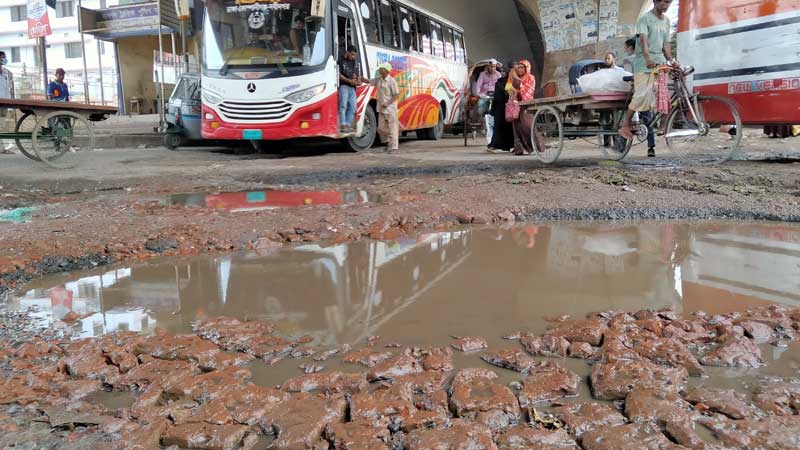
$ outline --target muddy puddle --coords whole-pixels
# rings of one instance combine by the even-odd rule
[[[521,225],[504,229],[476,229],[426,234],[386,242],[364,241],[336,246],[301,245],[267,255],[243,254],[154,261],[147,264],[43,278],[10,298],[7,307],[31,312],[43,327],[66,320],[75,321],[74,338],[97,338],[119,350],[104,352],[98,364],[115,375],[103,375],[105,391],[87,398],[109,410],[126,410],[157,394],[147,405],[178,405],[176,392],[193,392],[194,386],[152,393],[143,381],[179,384],[159,371],[199,377],[222,373],[237,379],[240,366],[257,387],[280,387],[292,397],[243,389],[225,398],[234,405],[256,395],[308,419],[300,436],[269,431],[301,425],[231,419],[216,422],[201,414],[202,406],[214,393],[197,394],[201,408],[187,406],[196,422],[172,410],[162,443],[188,443],[174,430],[188,424],[236,424],[233,441],[273,442],[277,449],[333,448],[343,450],[377,442],[387,449],[461,448],[463,435],[479,448],[665,448],[674,441],[691,448],[800,448],[800,226],[788,224],[719,223],[677,223]],[[147,340],[115,337],[107,333],[128,331],[152,337]],[[646,444],[608,444],[619,436]],[[323,392],[325,397],[305,397],[297,391]],[[361,431],[358,419],[379,421]],[[732,445],[745,434],[753,445]],[[133,397],[116,393],[131,389],[144,392]],[[345,430],[331,425],[350,417]],[[772,439],[784,446],[757,446]],[[198,381],[202,392],[214,382]],[[130,371],[139,374],[132,386]],[[150,426],[135,417],[136,426]]]
[[[298,191],[268,189],[270,190],[228,192],[192,193],[171,195],[166,200],[166,205],[178,205],[188,207],[219,209],[233,212],[252,211],[320,205],[339,206],[372,203],[381,203],[391,200],[398,200],[397,196],[389,196],[361,190],[335,191]]]

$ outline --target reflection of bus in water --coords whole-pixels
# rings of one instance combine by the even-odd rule
[[[273,140],[321,137],[343,139],[354,151],[372,147],[377,127],[375,89],[364,84],[357,89],[356,132],[353,136],[340,133],[338,104],[339,72],[337,63],[348,46],[357,47],[360,76],[373,77],[379,63],[390,62],[393,66],[392,74],[400,88],[399,115],[402,131],[416,131],[422,138],[437,139],[442,136],[444,125],[456,122],[459,117],[460,98],[467,71],[463,31],[460,27],[405,0],[206,0],[203,23],[202,130],[204,138],[234,140]]]
[[[469,253],[469,234],[465,232],[446,232],[387,242],[366,241],[329,247],[307,245],[269,256],[241,255],[201,258],[186,262],[144,265],[83,278],[52,289],[35,289],[13,299],[22,309],[35,305],[42,311],[38,317],[44,326],[60,319],[69,311],[89,315],[81,320],[82,338],[115,331],[136,331],[151,332],[156,325],[174,332],[189,332],[192,320],[222,315],[252,319],[262,318],[274,323],[281,334],[309,334],[315,336],[320,344],[352,343],[370,334],[396,314],[413,304],[424,293],[462,264]]]
[[[733,227],[720,226],[717,230],[694,233],[690,243],[690,255],[682,267],[682,280],[684,303],[687,311],[703,310],[708,312],[739,311],[749,307],[765,306],[771,303],[778,303],[790,306],[800,306],[800,228],[795,226],[759,225],[737,225]]]

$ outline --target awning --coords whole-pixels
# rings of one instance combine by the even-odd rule
[[[96,10],[80,7],[81,21],[81,32],[92,35],[101,40],[114,40],[125,37],[157,35],[159,24],[159,8],[160,10],[160,26],[163,34],[178,33],[180,29],[180,21],[176,13],[176,6],[174,0],[160,0],[156,2],[152,2],[118,6]],[[187,33],[190,33],[191,21],[186,21]]]

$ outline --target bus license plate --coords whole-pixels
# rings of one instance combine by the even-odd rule
[[[262,130],[243,130],[242,138],[246,140],[259,140],[263,139],[263,135]]]

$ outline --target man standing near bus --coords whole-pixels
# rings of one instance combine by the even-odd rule
[[[639,38],[639,42],[635,50],[635,56],[633,60],[634,80],[634,93],[622,127],[619,131],[621,136],[627,139],[633,139],[633,134],[631,128],[631,119],[635,112],[647,112],[655,110],[657,105],[656,84],[658,74],[653,70],[669,61],[674,65],[678,64],[673,59],[670,41],[671,24],[666,14],[673,0],[654,0],[654,8],[637,20],[635,30]]]
[[[55,70],[56,79],[50,82],[47,91],[47,96],[49,100],[69,102],[69,91],[66,83],[64,82],[65,72],[63,68],[59,68]]]
[[[363,81],[377,87],[377,110],[379,117],[378,133],[382,143],[386,145],[389,152],[396,151],[399,149],[399,122],[397,106],[397,102],[399,98],[399,89],[395,80],[390,75],[393,68],[389,62],[379,65],[379,72],[380,76],[370,80],[365,78]]]
[[[356,114],[356,89],[361,83],[356,57],[358,56],[356,48],[351,45],[347,49],[341,61],[339,61],[339,130],[343,133],[351,133],[355,131],[353,124]]]
[[[477,90],[476,94],[480,97],[479,102],[479,110],[485,111],[484,115],[485,119],[487,146],[491,145],[494,129],[494,118],[488,108],[490,100],[494,93],[496,83],[503,75],[497,70],[498,64],[498,60],[491,59],[483,72],[481,72],[477,81]]]

